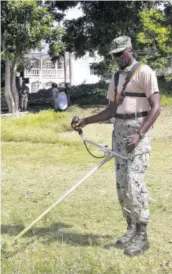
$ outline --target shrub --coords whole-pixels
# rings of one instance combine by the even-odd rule
[[[79,105],[96,104],[107,104],[106,94],[107,92],[108,85],[105,81],[101,81],[95,84],[84,84],[77,86],[72,86],[70,96],[71,94],[71,99],[72,103],[81,104]]]

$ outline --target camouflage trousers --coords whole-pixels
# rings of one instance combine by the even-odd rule
[[[23,94],[21,100],[21,109],[26,111],[28,106],[28,98],[27,94]]]
[[[125,218],[130,217],[133,223],[147,223],[149,219],[148,196],[148,192],[145,184],[144,179],[145,172],[148,166],[149,159],[149,155],[151,150],[150,141],[150,130],[146,133],[145,137],[141,140],[136,148],[130,153],[128,153],[126,147],[127,139],[131,133],[128,131],[138,131],[144,119],[145,118],[136,118],[138,119],[128,120],[116,119],[112,140],[113,150],[123,155],[128,157],[128,160],[124,160],[116,157],[115,163],[117,192],[122,211]]]

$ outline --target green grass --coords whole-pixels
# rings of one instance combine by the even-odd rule
[[[21,142],[26,141],[36,143],[56,143],[58,140],[58,133],[60,133],[69,130],[69,124],[66,118],[66,113],[57,113],[51,110],[43,111],[36,114],[29,114],[24,116],[20,118],[7,119],[2,121],[2,141],[10,141]]]
[[[161,94],[161,105],[164,106],[172,106],[172,95],[169,95]]]
[[[123,250],[117,249],[108,250],[104,248],[105,244],[115,241],[125,230],[125,225],[117,198],[115,186],[113,161],[108,162],[68,197],[43,218],[12,247],[7,246],[6,250],[11,252],[2,253],[2,274],[67,274],[71,273],[78,274],[119,274],[172,273],[172,212],[171,195],[172,187],[171,183],[172,175],[171,167],[172,155],[172,107],[164,107],[160,117],[154,126],[150,164],[146,176],[150,197],[157,201],[150,204],[151,218],[149,230],[150,249],[145,255],[133,258],[124,257]],[[51,111],[44,111],[37,114],[30,114],[20,118],[12,119],[2,119],[2,160],[3,164],[2,171],[2,238],[5,243],[12,243],[15,237],[23,228],[27,226],[58,199],[63,193],[79,180],[100,161],[91,157],[86,151],[77,133],[70,131],[70,122],[73,115],[85,116],[96,112],[97,108],[82,109],[76,106],[71,108],[65,113],[55,113]],[[97,124],[88,126],[84,130],[84,135],[89,139],[111,146],[111,137],[112,125]],[[27,191],[34,191],[34,194],[28,194]],[[7,139],[9,134],[11,138]]]
[[[67,145],[75,145],[74,135],[76,138],[76,133],[74,134],[70,126],[70,123],[76,111],[78,111],[81,116],[85,116],[89,113],[94,113],[94,108],[89,108],[89,111],[79,108],[76,106],[71,106],[68,111],[63,113],[55,112],[52,110],[41,111],[35,115],[30,113],[26,115],[19,118],[6,119],[2,119],[2,141],[9,142],[20,142],[43,143],[49,143],[54,144],[59,143]]]

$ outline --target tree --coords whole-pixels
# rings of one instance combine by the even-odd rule
[[[138,47],[143,50],[150,53],[142,58],[141,58],[143,62],[148,63],[155,69],[160,68],[164,68],[168,61],[166,57],[172,52],[172,27],[171,23],[168,23],[167,17],[164,15],[162,11],[159,11],[155,9],[145,9],[140,12],[140,16],[141,26],[142,30],[138,33],[137,37]]]
[[[139,11],[146,7],[150,8],[157,2],[141,1],[79,1],[84,14],[84,16],[76,19],[71,20],[67,20],[65,24],[66,28],[66,33],[64,37],[64,40],[70,48],[70,45],[74,49],[76,53],[79,57],[84,55],[87,50],[91,52],[97,50],[99,54],[104,56],[107,55],[111,41],[116,37],[120,35],[127,35],[134,39],[133,40],[135,43],[136,33],[140,29],[139,18]]]
[[[166,3],[164,3],[164,8],[165,6],[164,13],[166,17],[167,23],[168,25],[172,25],[172,0],[170,1],[166,1]]]
[[[65,15],[65,11],[76,6],[79,3],[76,1],[45,1],[45,5],[46,5],[49,11],[54,18],[55,21],[59,23],[59,22],[63,20]],[[66,86],[67,72],[67,62],[66,53],[65,51],[66,49],[57,55],[52,46],[50,49],[49,53],[53,61],[60,60],[63,58],[64,78],[64,86]],[[71,84],[71,52],[69,52],[69,81]]]
[[[66,32],[62,40],[67,44],[67,49],[75,52],[77,57],[82,57],[88,50],[91,54],[97,51],[100,56],[104,56],[105,60],[104,65],[102,62],[98,67],[98,71],[103,73],[103,75],[107,75],[115,64],[108,55],[110,45],[113,39],[118,36],[123,35],[131,36],[134,47],[136,43],[136,33],[140,30],[140,26],[139,13],[144,7],[150,8],[158,3],[161,3],[161,1],[95,1],[79,1],[84,14],[83,16],[77,19],[69,20],[65,21],[65,28]],[[93,66],[97,66],[94,63]]]
[[[53,27],[53,16],[49,12],[47,8],[42,6],[39,6],[37,1],[33,0],[26,0],[14,1],[11,0],[7,1],[1,1],[2,16],[1,20],[2,24],[2,56],[5,60],[5,97],[7,101],[9,112],[16,113],[18,110],[18,93],[16,88],[15,79],[17,67],[23,57],[24,53],[32,49],[40,48],[42,41],[49,43],[51,47],[56,53],[61,52],[64,48],[64,44],[62,40],[63,31],[61,27]],[[9,54],[8,48],[12,46],[15,50],[15,52]]]

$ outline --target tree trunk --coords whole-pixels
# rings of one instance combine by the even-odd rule
[[[69,78],[70,88],[72,84],[72,63],[71,56],[71,52],[69,52]]]
[[[13,63],[11,70],[11,91],[13,98],[15,106],[15,112],[17,113],[19,110],[19,96],[18,91],[16,85],[16,74],[15,67],[15,63]]]
[[[7,103],[9,112],[11,113],[15,113],[15,105],[11,91],[11,86],[10,71],[11,73],[10,68],[10,61],[8,57],[6,57],[5,64],[5,93],[4,93]]]
[[[69,52],[69,79],[68,92],[67,91],[68,97],[68,101],[70,107],[71,104],[70,94],[71,92],[72,78],[72,63],[71,56],[71,52]]]
[[[67,75],[66,70],[66,52],[64,52],[64,86],[66,86],[66,79]]]

